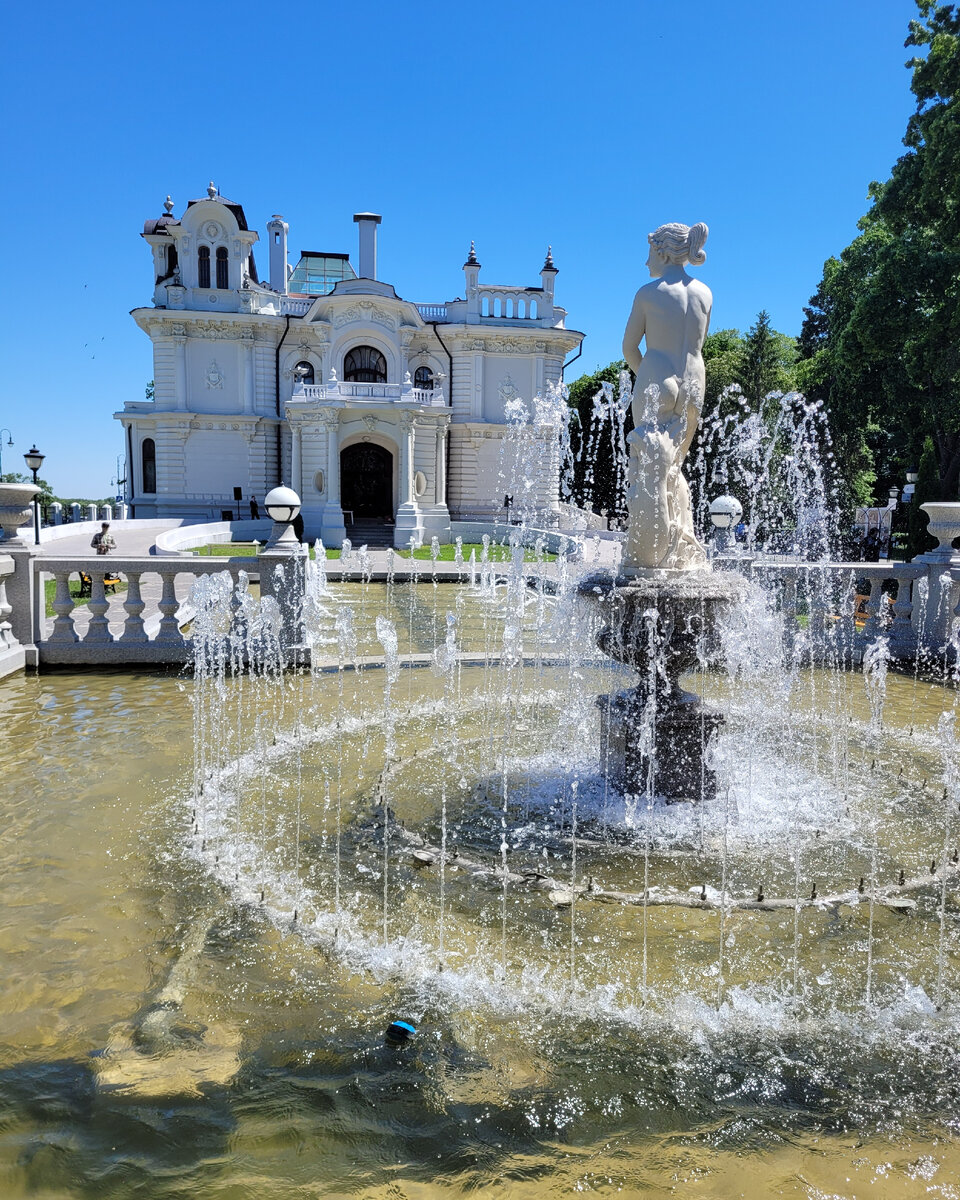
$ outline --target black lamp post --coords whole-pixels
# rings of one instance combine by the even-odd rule
[[[24,454],[24,459],[27,466],[32,472],[34,485],[38,485],[38,474],[45,457],[34,445],[29,451]],[[34,499],[35,544],[40,545],[40,516],[39,493]]]
[[[6,445],[11,446],[13,445],[12,433],[8,428],[0,429],[0,448],[2,448],[2,439],[4,434],[7,434],[9,440]],[[2,459],[0,459],[0,479],[2,479]]]

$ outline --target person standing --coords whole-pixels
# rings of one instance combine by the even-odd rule
[[[251,495],[249,503],[251,520],[259,520],[259,507],[257,499],[255,495]]]
[[[115,540],[110,532],[110,526],[108,522],[103,522],[101,526],[101,530],[93,536],[90,547],[94,548],[98,555],[105,555],[116,548]]]

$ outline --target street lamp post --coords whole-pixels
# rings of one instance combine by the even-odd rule
[[[0,480],[2,480],[2,440],[3,434],[7,434],[9,440],[7,444],[10,446],[14,445],[11,431],[5,427],[0,430]]]
[[[24,459],[27,466],[32,472],[34,485],[38,485],[38,473],[45,457],[34,445],[29,451],[24,454]],[[40,516],[39,493],[34,497],[34,511],[35,545],[40,545]]]

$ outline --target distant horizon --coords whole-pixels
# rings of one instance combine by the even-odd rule
[[[213,181],[263,236],[273,212],[290,223],[291,267],[302,247],[321,246],[356,259],[355,211],[381,212],[379,276],[410,300],[443,302],[463,293],[462,264],[474,239],[485,283],[535,284],[549,243],[558,268],[557,301],[587,338],[567,382],[616,360],[633,293],[645,281],[646,233],[665,221],[708,223],[707,262],[696,272],[715,293],[713,328],[747,330],[763,308],[777,330],[796,336],[826,260],[856,237],[871,180],[889,177],[913,103],[903,43],[917,6],[910,0],[853,3],[841,19],[826,0],[782,13],[754,0],[723,8],[695,0],[681,22],[662,0],[585,11],[565,0],[549,12],[511,11],[506,38],[500,12],[426,5],[415,14],[375,5],[358,41],[354,14],[293,4],[276,35],[259,36],[251,89],[220,85],[216,66],[247,62],[249,31],[267,26],[259,7],[215,0],[204,19],[218,38],[161,35],[152,13],[106,3],[94,23],[69,5],[13,11],[11,42],[23,51],[8,65],[6,287],[1,301],[9,346],[0,402],[0,426],[12,429],[17,458],[34,441],[47,455],[44,474],[56,493],[107,495],[125,444],[113,412],[142,397],[153,372],[150,344],[127,314],[152,298],[151,258],[139,232],[171,193],[177,215]],[[360,87],[346,57],[342,75],[331,66],[312,82],[295,49],[313,44],[352,46],[365,66]],[[254,247],[261,278],[266,276],[266,244]]]

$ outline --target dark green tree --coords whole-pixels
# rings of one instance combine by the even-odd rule
[[[938,541],[927,533],[928,516],[921,508],[921,504],[942,499],[942,489],[937,456],[932,438],[928,436],[925,440],[920,460],[917,479],[908,517],[908,530],[907,557],[912,558],[925,551],[936,547]]]
[[[872,468],[881,494],[919,458],[929,436],[934,451],[942,498],[955,498],[960,480],[960,101],[960,19],[956,7],[918,0],[919,19],[911,22],[906,45],[927,51],[909,61],[917,105],[904,137],[906,152],[896,163],[888,182],[870,184],[871,209],[860,222],[860,234],[838,259],[827,260],[821,283],[807,310],[801,340],[801,385],[826,403],[849,493],[858,493]]]
[[[797,356],[795,340],[772,329],[768,312],[762,309],[742,343],[735,379],[755,411],[759,409],[768,393],[775,391],[787,392],[794,384],[794,366]]]
[[[743,339],[737,329],[723,329],[707,335],[702,350],[706,374],[704,405],[704,411],[711,412],[717,408],[722,393],[738,380],[743,347]]]
[[[594,399],[604,383],[608,383],[618,390],[621,372],[628,370],[626,362],[622,360],[597,369],[593,374],[582,376],[570,385],[568,402],[573,411],[571,419],[571,446],[574,462],[573,503],[598,513],[603,510],[614,512],[617,506],[613,445],[608,427],[602,428],[598,437],[590,436],[594,425]],[[624,428],[628,432],[633,428],[632,417],[628,407]]]

